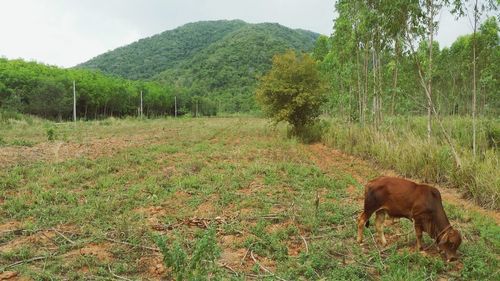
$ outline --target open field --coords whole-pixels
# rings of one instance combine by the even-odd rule
[[[269,127],[265,120],[253,118],[206,119],[110,120],[57,125],[37,120],[0,124],[0,273],[0,277],[13,276],[10,280],[109,280],[126,278],[132,280],[188,279],[285,280],[499,280],[500,230],[498,212],[482,209],[458,197],[453,191],[442,189],[446,210],[453,226],[460,230],[464,241],[460,249],[459,261],[447,264],[437,252],[428,236],[424,235],[425,253],[414,253],[415,236],[411,222],[402,220],[386,228],[389,245],[383,249],[372,241],[373,226],[365,230],[365,243],[359,246],[355,241],[355,220],[361,209],[363,184],[373,177],[394,172],[379,169],[374,165],[321,144],[306,145],[285,138],[285,129]],[[167,267],[174,259],[177,263]]]

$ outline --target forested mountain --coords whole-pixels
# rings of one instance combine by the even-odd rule
[[[88,61],[77,66],[81,68],[99,69],[105,73],[112,74],[131,79],[139,79],[150,78],[159,73],[165,70],[174,68],[181,63],[191,58],[199,51],[220,40],[228,34],[246,25],[243,21],[234,20],[236,21],[214,21],[190,23],[175,29],[171,30],[149,37],[100,55]]]
[[[270,69],[272,57],[276,54],[291,49],[308,52],[312,50],[314,43],[319,35],[315,33],[303,30],[295,30],[276,24],[267,23],[259,24],[249,24],[239,20],[231,21],[212,21],[192,23],[136,42],[101,55],[76,67],[81,68],[99,69],[105,73],[112,74],[131,79],[146,79],[155,80],[185,88],[190,96],[207,96],[221,105],[221,110],[232,112],[253,110],[254,106],[253,94],[257,78],[265,72]]]

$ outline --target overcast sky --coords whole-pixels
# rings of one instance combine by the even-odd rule
[[[104,52],[133,42],[139,39],[192,22],[201,20],[240,19],[251,23],[276,22],[289,27],[306,29],[327,35],[331,33],[334,15],[334,0],[329,0],[0,0],[0,55],[9,59],[20,58],[66,67],[74,66]],[[449,46],[459,35],[472,32],[466,20],[456,21],[447,13],[442,13],[440,29],[437,38],[441,45]]]

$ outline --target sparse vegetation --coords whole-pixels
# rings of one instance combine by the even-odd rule
[[[64,134],[67,139],[56,142],[48,141],[46,131],[51,123],[35,119],[32,124],[4,122],[0,133],[7,144],[0,148],[0,271],[16,271],[20,276],[36,279],[109,279],[118,276],[131,279],[194,278],[193,271],[201,278],[246,280],[250,278],[283,279],[287,280],[308,279],[360,280],[373,279],[395,280],[452,278],[457,279],[498,279],[499,227],[495,218],[456,202],[445,202],[445,208],[454,226],[462,232],[464,239],[459,262],[446,264],[432,246],[423,254],[413,252],[413,228],[411,222],[403,220],[387,228],[388,248],[380,250],[370,239],[361,247],[355,241],[355,219],[362,205],[363,182],[379,174],[374,165],[348,156],[319,144],[306,145],[287,138],[284,126],[269,127],[265,120],[253,118],[199,118],[195,119],[160,119],[154,120],[118,119],[57,125],[57,134]],[[12,146],[14,139],[24,139],[33,143],[34,148]],[[425,235],[425,245],[431,245],[431,240]],[[366,229],[366,238],[375,229]],[[22,149],[22,160],[16,157]],[[191,272],[185,268],[198,268]]]
[[[330,37],[273,23],[249,24],[239,20],[191,23],[111,51],[69,70],[30,61],[0,59],[0,281],[14,277],[23,280],[459,280],[500,280],[500,156],[499,81],[500,53],[498,17],[488,15],[497,11],[499,1],[383,1],[335,0],[336,17]],[[411,220],[394,221],[385,231],[389,245],[376,244],[373,226],[365,228],[365,244],[355,242],[357,217],[363,205],[364,183],[381,174],[408,177],[437,186],[453,228],[461,232],[463,242],[457,262],[445,262],[434,241],[424,234],[422,251],[414,250],[415,231]],[[441,48],[434,38],[442,10],[449,9],[456,16],[474,17],[473,33],[459,37],[450,47]],[[63,123],[73,117],[73,88],[76,83],[76,122]],[[257,116],[263,115],[275,121],[273,126]],[[441,231],[438,240],[449,232]]]

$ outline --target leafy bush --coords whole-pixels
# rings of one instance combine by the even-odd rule
[[[263,109],[264,113],[276,123],[284,121],[291,125],[290,133],[293,135],[304,137],[311,131],[311,127],[316,121],[321,112],[320,108],[322,104],[326,99],[325,92],[325,85],[317,68],[315,61],[307,54],[296,55],[294,51],[289,51],[281,55],[276,55],[273,59],[273,66],[269,73],[262,77],[256,93],[257,100]]]

